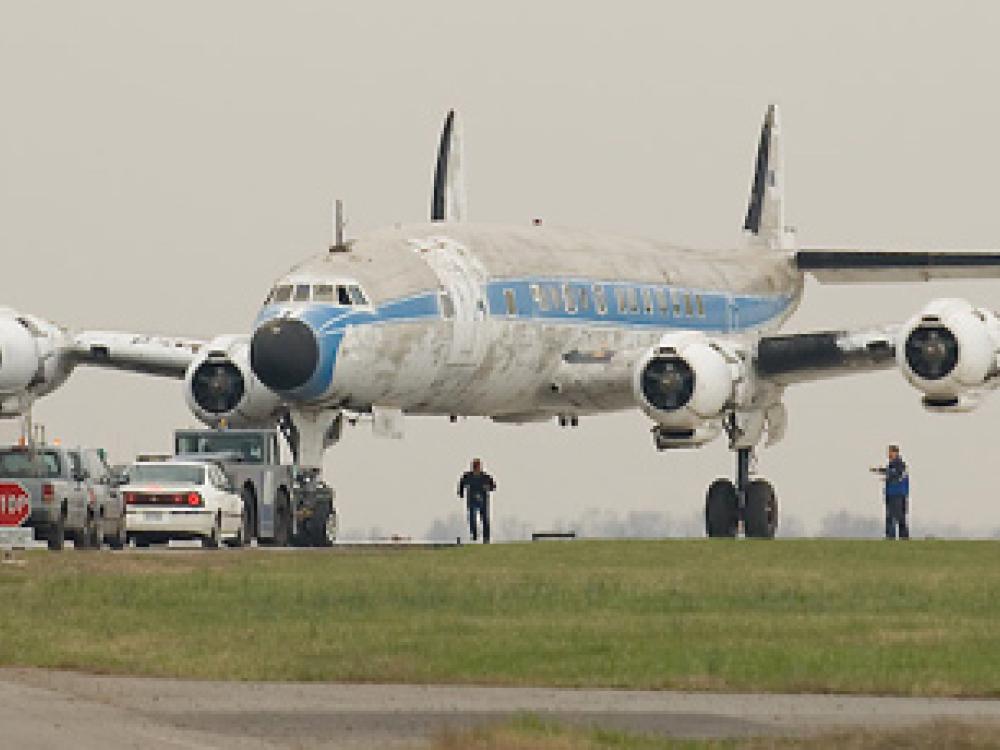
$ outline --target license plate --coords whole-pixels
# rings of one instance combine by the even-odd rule
[[[145,512],[143,516],[144,521],[151,522],[159,522],[163,520],[164,516],[163,512],[156,511],[154,512]]]

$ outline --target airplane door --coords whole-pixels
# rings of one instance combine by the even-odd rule
[[[434,238],[420,244],[416,249],[440,281],[443,296],[447,296],[442,305],[445,316],[452,320],[452,339],[448,361],[448,365],[463,366],[473,366],[480,363],[484,355],[486,343],[484,325],[487,315],[487,301],[485,291],[487,275],[485,269],[479,261],[465,246],[446,238]]]

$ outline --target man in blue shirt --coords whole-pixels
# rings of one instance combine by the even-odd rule
[[[458,498],[466,497],[470,530],[473,542],[478,539],[478,528],[477,517],[482,521],[483,543],[490,544],[490,526],[489,497],[490,493],[496,490],[496,484],[490,475],[482,471],[482,461],[477,458],[472,461],[471,471],[465,472],[460,479],[458,487]]]
[[[895,539],[898,526],[899,539],[909,539],[909,532],[906,518],[908,509],[909,479],[907,467],[901,456],[898,445],[890,445],[887,452],[888,458],[888,464],[884,467],[879,467],[872,470],[883,475],[885,479],[886,529],[886,539]]]

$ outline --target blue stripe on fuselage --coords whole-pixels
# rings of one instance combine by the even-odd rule
[[[641,329],[677,329],[724,333],[741,332],[767,324],[786,313],[796,300],[793,294],[747,295],[655,285],[612,282],[568,281],[564,279],[491,280],[485,288],[490,316],[498,319],[527,320]],[[265,305],[257,316],[255,327],[276,317],[293,317],[309,324],[316,332],[320,353],[317,371],[305,385],[284,395],[295,400],[314,400],[326,394],[332,382],[339,345],[349,326],[392,323],[442,318],[438,291],[428,291],[371,307],[351,307],[320,303],[291,303]],[[604,288],[605,312],[601,313],[595,303],[594,288]],[[567,311],[564,294],[567,290],[576,298],[575,312]],[[643,290],[649,290],[653,304],[652,312],[647,312]],[[549,300],[544,308],[536,301],[535,287]],[[666,294],[669,305],[663,310],[657,292]],[[508,292],[513,294],[515,311],[511,313],[508,307]],[[619,307],[619,295],[625,295],[625,311]],[[635,294],[636,308],[631,310],[631,294]],[[581,296],[585,291],[587,305],[581,305]],[[552,290],[558,290],[558,300],[552,298]],[[689,297],[692,314],[686,314]]]

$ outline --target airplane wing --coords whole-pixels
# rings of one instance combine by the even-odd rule
[[[902,324],[858,330],[824,331],[765,336],[756,341],[737,339],[706,339],[730,352],[743,371],[741,378],[777,388],[856,374],[890,370],[897,366],[896,344]],[[589,351],[574,350],[564,353],[550,389],[584,411],[610,411],[635,407],[636,371],[649,356],[656,356],[648,349],[602,350]],[[676,334],[667,333],[665,341]]]
[[[88,365],[138,373],[181,379],[204,345],[203,341],[163,336],[154,336],[115,332],[88,331],[77,334],[72,339],[70,356],[74,364]]]
[[[902,325],[892,325],[881,328],[853,331],[845,330],[764,336],[758,341],[753,362],[756,376],[783,386],[853,374],[892,369],[896,367],[896,340]]]
[[[811,248],[797,251],[794,255],[795,264],[799,271],[809,274],[822,283],[872,283],[925,281],[936,279],[1000,278],[1000,251],[990,250],[948,251]]]

